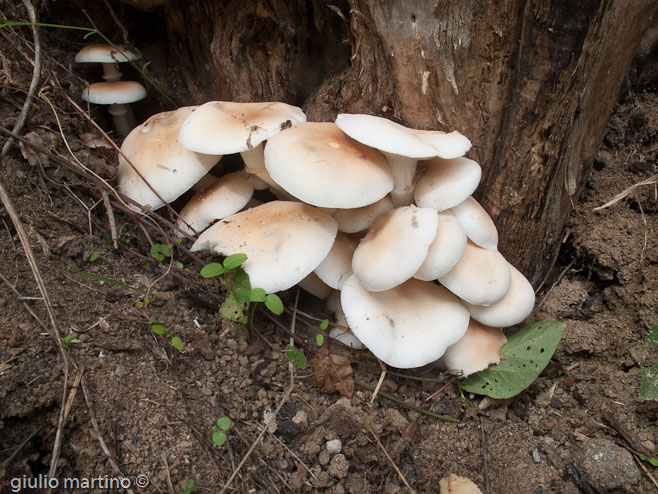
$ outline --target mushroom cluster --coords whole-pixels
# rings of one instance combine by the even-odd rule
[[[394,367],[413,368],[437,361],[468,376],[497,362],[505,337],[501,328],[516,325],[528,316],[534,307],[534,291],[528,280],[499,253],[497,227],[482,206],[471,196],[481,179],[481,167],[466,157],[471,142],[460,133],[409,129],[384,118],[368,115],[340,114],[334,122],[309,122],[300,108],[281,103],[232,103],[215,101],[153,116],[132,131],[124,141],[118,174],[119,190],[139,204],[155,209],[177,198],[202,179],[223,155],[241,153],[245,170],[225,174],[196,194],[181,211],[178,227],[185,233],[200,233],[191,250],[209,250],[224,256],[240,252],[249,256],[243,265],[253,285],[272,293],[297,285],[328,301],[337,320],[345,322],[353,333],[348,345],[362,344],[381,360]],[[273,201],[253,201],[254,190],[269,188]]]
[[[129,104],[141,100],[146,97],[146,89],[138,82],[121,80],[122,75],[118,67],[119,63],[131,62],[140,58],[139,53],[125,46],[100,44],[86,46],[78,52],[75,58],[75,63],[101,63],[103,67],[103,76],[104,82],[93,83],[83,90],[82,99],[92,104],[109,105],[108,111],[112,117],[115,129],[118,135],[122,137],[126,136],[135,125],[135,119]]]

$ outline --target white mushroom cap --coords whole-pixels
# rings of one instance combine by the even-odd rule
[[[287,129],[268,140],[265,150],[265,164],[272,179],[290,194],[307,203],[315,206],[333,208],[354,208],[369,205],[383,198],[393,188],[393,180],[390,169],[382,154],[348,137],[334,123],[320,122],[306,122]]]
[[[121,149],[123,153],[166,202],[171,202],[193,186],[198,181],[220,160],[222,156],[198,154],[182,147],[177,143],[177,134],[182,122],[194,107],[183,107],[174,111],[160,113],[152,116],[142,124],[133,129],[123,142]],[[150,205],[153,210],[164,205],[138,175],[126,160],[120,154],[117,178],[120,192],[142,205]]]
[[[427,167],[416,184],[414,194],[416,204],[421,207],[431,207],[441,211],[451,208],[462,202],[476,190],[481,178],[481,168],[477,162],[463,157],[448,160],[439,158],[435,158],[427,162]]]
[[[463,253],[453,268],[438,280],[449,290],[466,302],[476,305],[491,305],[502,299],[509,289],[511,276],[510,271],[510,265],[497,250],[482,248],[473,243],[468,241]]]
[[[438,212],[439,221],[436,235],[428,250],[428,254],[418,271],[414,274],[414,278],[429,281],[435,280],[441,277],[450,271],[454,266],[462,255],[467,243],[467,238],[456,217],[449,211]]]
[[[488,249],[497,249],[498,241],[498,233],[495,224],[484,208],[472,197],[468,197],[462,202],[451,209],[452,213],[456,216],[469,239],[479,246]]]
[[[338,229],[343,232],[348,233],[357,233],[369,228],[376,219],[382,214],[393,209],[394,206],[389,194],[380,200],[369,205],[358,208],[337,210],[334,216],[338,224]]]
[[[426,159],[438,156],[445,159],[450,159],[462,156],[470,149],[471,143],[466,137],[456,131],[449,133],[434,131],[411,129],[382,117],[362,114],[339,114],[336,119],[336,124],[347,134],[354,139],[362,143],[388,153],[419,159]]]
[[[340,290],[345,279],[349,277],[352,273],[352,258],[358,243],[355,239],[344,233],[339,231],[333,246],[326,258],[321,262],[315,270],[315,272],[322,281],[334,289]]]
[[[511,279],[509,289],[503,298],[489,306],[481,306],[466,303],[472,318],[487,326],[508,327],[520,323],[528,317],[533,309],[535,301],[535,293],[533,287],[523,274],[510,264]]]
[[[371,291],[387,290],[404,282],[415,274],[426,259],[429,248],[435,238],[438,226],[438,215],[435,209],[427,208],[418,208],[414,205],[397,208],[385,213],[378,218],[355,250],[352,261],[352,270],[364,288]]]
[[[184,232],[191,235],[201,232],[216,220],[224,218],[241,210],[249,201],[253,194],[253,187],[250,175],[242,171],[226,174],[215,181],[211,185],[194,195],[181,211],[177,225]]]
[[[462,377],[466,377],[474,373],[485,369],[491,364],[496,364],[500,362],[500,349],[506,343],[507,339],[501,329],[483,325],[471,318],[467,331],[462,338],[448,348],[439,361],[439,365],[446,370],[458,370],[462,371]]]
[[[344,282],[341,294],[341,304],[350,327],[360,341],[364,343],[374,355],[389,365],[401,368],[419,367],[436,360],[444,353],[447,347],[453,344],[463,336],[468,326],[469,312],[456,297],[443,288],[433,283],[412,279],[390,290],[375,292],[369,292],[360,285],[356,276],[353,275]]]
[[[193,151],[209,154],[228,154],[239,153],[253,149],[282,130],[296,124],[306,121],[306,116],[300,108],[283,103],[273,102],[239,103],[234,102],[210,101],[198,107],[196,111],[189,116],[181,127],[179,137],[181,145]]]
[[[335,220],[325,213],[303,203],[284,201],[272,201],[225,218],[219,221],[202,233],[192,247],[192,252],[207,249],[226,256],[237,253],[243,253],[249,256],[242,266],[249,276],[252,287],[259,287],[270,293],[286,290],[298,283],[313,271],[328,254],[334,242],[337,232],[337,226]]]
[[[325,283],[313,272],[311,273],[301,280],[298,284],[302,289],[320,299],[325,299],[333,292],[332,288]]]
[[[122,63],[140,59],[140,54],[136,51],[123,45],[92,44],[84,47],[75,55],[75,63]]]
[[[413,184],[418,159],[426,159],[438,156],[442,158],[454,158],[464,155],[471,147],[470,141],[458,132],[446,133],[439,131],[431,131],[411,129],[381,117],[361,114],[339,114],[336,119],[336,123],[344,132],[357,141],[380,150],[385,154],[391,168],[395,184],[394,188],[391,194],[394,205],[399,206],[410,205],[413,201]]]
[[[140,100],[146,97],[147,93],[145,88],[140,83],[133,81],[114,81],[112,82],[100,82],[91,84],[83,90],[82,99],[91,103],[103,105],[120,104],[129,104]]]

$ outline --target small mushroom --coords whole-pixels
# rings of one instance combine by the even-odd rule
[[[337,210],[334,216],[338,224],[338,229],[343,232],[348,233],[357,233],[368,229],[377,218],[382,214],[393,209],[394,205],[389,195],[388,195],[378,201],[368,205],[359,208],[343,209]]]
[[[393,179],[389,168],[383,155],[376,150],[368,147],[352,139],[342,132],[334,123],[320,122],[305,122],[287,129],[269,139],[265,148],[265,164],[272,179],[290,194],[298,199],[315,206],[329,208],[355,208],[369,205],[383,198],[393,188]]]
[[[224,218],[241,210],[249,201],[253,194],[253,187],[249,174],[243,171],[238,171],[223,176],[215,180],[213,184],[194,195],[181,211],[179,215],[178,226],[181,231],[190,235],[201,232],[215,221]]]
[[[184,119],[193,111],[194,107],[183,107],[174,111],[155,114],[130,132],[122,144],[117,175],[119,191],[142,206],[149,206],[154,210],[174,200],[189,189],[210,171],[221,158],[221,156],[196,153],[180,146],[177,140],[178,131]],[[141,175],[158,193],[164,202],[151,189],[140,176]],[[124,155],[130,162],[126,161]]]
[[[336,119],[336,124],[350,137],[362,143],[380,150],[386,156],[394,178],[395,185],[391,194],[392,199],[395,206],[406,206],[413,202],[414,179],[418,160],[423,160],[435,157],[450,159],[462,156],[470,149],[471,145],[470,141],[458,132],[445,133],[440,131],[432,131],[411,129],[381,117],[361,114],[339,114]]]
[[[340,290],[345,279],[349,277],[352,273],[352,258],[358,242],[348,235],[339,231],[333,246],[328,254],[315,270],[315,272],[322,281],[334,289]]]
[[[507,340],[501,329],[483,325],[471,318],[468,328],[462,338],[448,348],[438,362],[443,369],[461,371],[461,377],[465,377],[485,369],[491,364],[497,364],[500,360],[500,350]]]
[[[181,127],[179,135],[179,141],[181,145],[196,152],[222,155],[240,153],[245,163],[245,171],[255,175],[271,186],[276,186],[265,169],[263,158],[263,142],[286,128],[306,121],[306,116],[300,108],[279,102],[266,102],[244,103],[217,101],[210,101],[198,107],[196,111],[188,117]]]
[[[438,212],[438,225],[437,232],[433,241],[428,250],[428,253],[423,263],[413,276],[418,279],[428,281],[436,280],[449,272],[461,257],[466,246],[467,238],[456,217],[449,211]]]
[[[533,309],[535,301],[535,293],[531,284],[520,271],[510,264],[510,285],[506,294],[498,301],[488,306],[475,305],[466,303],[472,318],[485,325],[499,327],[509,327],[520,323],[528,317]]]
[[[465,306],[452,294],[442,287],[431,282],[412,279],[389,290],[374,292],[367,291],[360,283],[355,274],[345,281],[341,294],[341,304],[350,328],[361,342],[376,356],[387,364],[395,367],[406,368],[419,367],[439,359],[449,346],[457,342],[465,334],[469,320],[469,313]]]
[[[371,227],[354,252],[352,262],[352,270],[364,288],[371,291],[387,290],[411,278],[419,269],[428,255],[428,250],[436,235],[439,220],[436,210],[429,208],[421,208],[411,205],[394,209],[380,216]]]
[[[93,44],[83,48],[76,54],[75,63],[101,63],[104,71],[103,79],[108,82],[120,81],[122,75],[117,64],[129,62],[139,59],[142,56],[137,51],[125,46],[121,45]]]
[[[451,208],[451,212],[456,216],[469,239],[476,244],[487,249],[497,249],[498,241],[498,233],[495,224],[484,208],[472,197],[468,197],[461,203]]]
[[[414,194],[416,204],[421,207],[431,207],[441,211],[454,207],[465,200],[476,190],[481,178],[481,168],[477,162],[463,157],[452,159],[435,158],[427,162],[427,167],[416,183]]]
[[[476,305],[491,305],[502,299],[509,289],[511,276],[509,264],[498,250],[481,248],[469,240],[465,246],[463,254],[452,269],[446,274],[439,278],[439,282],[456,295],[467,302]]]
[[[103,82],[93,83],[83,90],[82,99],[90,103],[102,105],[109,105],[108,111],[112,117],[115,129],[118,135],[122,137],[127,135],[135,126],[135,119],[129,104],[140,100],[146,97],[146,90],[142,85],[137,82],[131,81],[115,81],[113,82]]]
[[[249,276],[252,286],[262,288],[269,293],[285,290],[297,284],[314,270],[330,251],[337,233],[337,226],[335,220],[324,212],[303,203],[288,201],[272,201],[222,219],[203,232],[191,247],[191,251],[210,250],[225,256],[237,253],[245,253],[248,257],[242,266]]]

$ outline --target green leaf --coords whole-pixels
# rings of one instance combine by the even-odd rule
[[[165,258],[170,256],[170,246],[163,244],[156,243],[151,246],[150,253],[151,257],[159,261],[163,261]]]
[[[220,429],[224,431],[228,431],[232,424],[232,420],[227,416],[223,416],[217,420],[217,425]]]
[[[218,263],[210,263],[201,268],[200,274],[205,278],[210,278],[222,275],[225,271],[224,267]]]
[[[307,360],[305,355],[302,351],[298,350],[292,345],[289,345],[285,347],[286,353],[286,357],[292,362],[300,369],[305,369],[307,364]]]
[[[159,335],[163,335],[167,332],[165,326],[157,324],[153,324],[155,325],[151,325],[151,330],[154,334]]]
[[[474,374],[459,383],[461,388],[469,392],[488,396],[499,399],[515,396],[533,383],[548,363],[554,353],[566,327],[564,322],[544,321],[532,324],[521,329],[509,337],[507,343],[501,348],[501,360],[499,364],[491,366],[487,369]]]
[[[192,494],[193,488],[194,490],[195,483],[193,479],[189,479],[187,482],[185,487],[183,491],[183,494]]]
[[[226,319],[242,323],[246,323],[247,321],[245,313],[248,307],[245,303],[238,301],[233,293],[231,291],[220,307],[220,316]]]
[[[658,347],[658,324],[649,329],[649,334],[645,337],[643,347],[644,349],[648,349]]]
[[[181,338],[177,336],[173,336],[171,339],[171,345],[180,352],[183,352],[184,348],[184,343]]]
[[[248,308],[251,298],[252,291],[248,275],[240,266],[232,269],[230,275],[227,280],[227,284],[230,291],[235,297],[237,301],[243,303]]]
[[[658,465],[658,459],[651,457],[647,457],[646,455],[642,454],[639,455],[640,460],[649,462],[652,466],[657,467]]]
[[[229,256],[225,258],[223,264],[224,268],[228,270],[237,268],[243,264],[247,259],[247,255],[242,253],[238,253]]]
[[[78,337],[78,334],[74,332],[67,335],[63,338],[62,337],[62,341],[64,344],[69,343],[73,340]]]
[[[212,439],[214,444],[219,447],[223,446],[225,444],[227,437],[226,433],[219,431],[215,431],[212,435]]]
[[[91,253],[88,259],[88,262],[94,262],[100,258],[101,256],[101,254],[99,252],[95,251]]]
[[[260,288],[254,288],[251,292],[250,297],[250,301],[253,302],[265,302],[266,298],[266,293],[264,289]]]
[[[320,324],[320,329],[324,331],[325,330],[327,329],[329,325],[329,321],[328,319],[324,319]]]
[[[265,303],[266,307],[275,315],[280,315],[284,312],[284,307],[282,302],[280,298],[275,294],[269,294],[266,296]]]
[[[184,268],[184,264],[183,263],[179,261],[175,261],[175,266],[180,269],[183,269]]]
[[[316,336],[316,343],[318,346],[322,346],[324,342],[324,335],[320,333],[319,332]]]

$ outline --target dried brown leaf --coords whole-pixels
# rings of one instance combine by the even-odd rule
[[[314,372],[314,379],[318,387],[325,393],[333,393],[337,392],[348,397],[352,396],[354,389],[354,382],[352,376],[352,369],[348,358],[340,355],[330,354],[327,346],[323,346],[315,355],[312,361]]]

